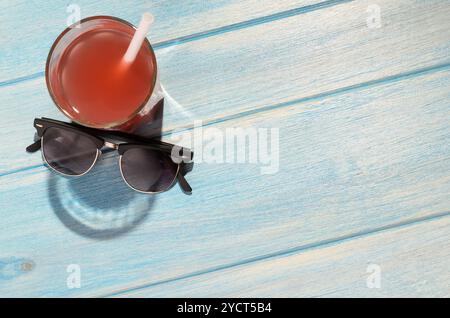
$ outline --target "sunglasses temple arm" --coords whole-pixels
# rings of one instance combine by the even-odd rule
[[[32,153],[38,151],[41,147],[41,139],[36,140],[33,144],[29,145],[26,149],[27,152]]]
[[[178,182],[184,193],[188,194],[192,194],[192,189],[188,182],[187,182],[185,178],[181,172],[180,171],[177,175]]]

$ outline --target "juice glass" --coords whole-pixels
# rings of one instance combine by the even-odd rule
[[[133,63],[128,65],[123,63],[123,57],[131,41],[136,29],[133,25],[121,19],[107,16],[95,16],[81,20],[77,26],[72,26],[63,31],[54,42],[47,59],[45,76],[49,92],[56,106],[68,117],[73,121],[85,126],[97,128],[128,131],[135,130],[145,123],[151,121],[154,114],[154,107],[163,97],[158,78],[156,57],[147,37],[144,41]]]

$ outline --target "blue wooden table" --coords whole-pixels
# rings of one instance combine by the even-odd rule
[[[40,153],[28,154],[24,150],[34,137],[33,118],[41,116],[64,119],[52,103],[45,85],[43,69],[49,48],[75,11],[66,1],[10,0],[0,1],[0,143],[0,296],[111,296],[164,297],[181,296],[285,296],[289,297],[352,296],[450,296],[450,0],[426,0],[329,1],[319,0],[203,0],[119,1],[77,0],[81,18],[94,15],[114,15],[137,24],[142,13],[149,10],[156,20],[148,36],[155,48],[165,95],[163,139],[186,143],[199,128],[219,135],[232,127],[274,132],[273,151],[279,144],[279,166],[273,173],[263,173],[261,161],[199,160],[187,177],[193,188],[192,196],[183,195],[178,185],[157,197],[139,194],[126,187],[119,174],[116,154],[106,154],[95,168],[82,178],[67,179],[51,172],[42,164]]]

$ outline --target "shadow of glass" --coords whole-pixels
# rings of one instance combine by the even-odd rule
[[[163,117],[165,100],[161,99],[144,118],[140,119],[144,122],[134,130],[134,134],[150,138],[154,138],[159,139],[161,138],[162,127],[163,123]]]
[[[80,177],[66,177],[52,172],[48,179],[48,191],[51,204],[55,214],[64,225],[72,231],[82,236],[94,239],[111,239],[122,235],[132,230],[146,219],[151,210],[156,199],[155,195],[141,194],[129,188],[124,181],[120,173],[117,153],[105,151],[91,171]],[[157,138],[161,136],[164,100],[160,101],[152,110],[149,118],[149,122],[141,126],[135,133],[144,136]]]
[[[145,220],[150,212],[156,197],[137,193],[126,185],[122,179],[118,165],[110,164],[118,158],[112,157],[99,161],[92,171],[82,177],[64,177],[52,172],[48,180],[48,189],[51,205],[56,215],[63,224],[72,231],[82,236],[97,239],[111,239],[129,232]]]

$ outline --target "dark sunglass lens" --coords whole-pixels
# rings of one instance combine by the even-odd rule
[[[178,170],[178,165],[171,160],[170,156],[159,151],[142,148],[133,148],[128,150],[122,155],[121,162],[121,168],[123,176],[127,183],[134,189],[145,192],[160,192],[168,189],[174,181]]]
[[[45,130],[44,135],[42,140],[43,144],[43,154],[48,164],[56,170],[64,174],[71,175],[80,175],[88,171],[96,160],[98,153],[96,145],[91,139],[83,135],[67,129],[63,129],[55,127],[50,127]]]

